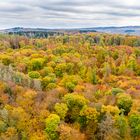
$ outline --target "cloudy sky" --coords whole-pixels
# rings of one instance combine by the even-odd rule
[[[57,28],[71,28],[83,27],[106,26],[115,26],[136,25],[140,25],[140,0],[0,0],[0,28],[7,28],[20,26],[25,27],[34,27]]]

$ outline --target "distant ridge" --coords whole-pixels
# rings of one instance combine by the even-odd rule
[[[63,29],[55,29],[39,28],[31,28],[17,27],[8,29],[0,30],[1,33],[12,34],[20,34],[22,35],[28,33],[41,33],[39,34],[44,33],[42,34],[51,33],[58,33],[73,32],[71,33],[76,32],[101,32],[115,34],[121,34],[136,35],[140,36],[140,26],[126,26],[118,27],[112,26],[110,27],[99,27],[83,28],[79,28]]]

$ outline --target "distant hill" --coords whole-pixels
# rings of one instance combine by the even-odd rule
[[[140,36],[140,26],[126,26],[122,27],[99,27],[87,28],[83,28],[67,29],[54,29],[38,28],[27,28],[17,27],[8,29],[0,30],[1,33],[11,34],[15,34],[24,35],[30,37],[48,37],[46,36],[51,35],[69,33],[74,33],[81,32],[79,33],[92,32],[99,32],[115,34],[121,34],[136,35]]]
[[[14,34],[23,35],[29,37],[47,37],[52,35],[56,35],[68,33],[76,33],[80,32],[81,33],[89,32],[93,31],[91,32],[96,32],[95,30],[91,29],[90,30],[86,29],[53,29],[37,28],[28,28],[16,27],[14,28],[7,29],[1,30],[0,29],[0,33],[10,34]]]
[[[5,30],[0,30],[1,33],[8,34],[14,34],[21,35],[29,37],[49,37],[47,36],[57,34],[61,34],[64,32],[61,30],[53,30],[41,28],[29,28],[15,27],[16,28],[4,29]]]
[[[62,33],[67,32],[97,32],[93,29],[95,28],[82,28],[68,29],[53,29],[39,28],[26,28],[20,27],[17,27],[13,28],[0,30],[0,32],[7,33],[12,33],[27,32],[58,32]]]
[[[95,28],[93,29],[99,32],[102,32],[114,34],[125,34],[132,35],[136,35],[140,36],[140,26],[126,26],[122,27],[101,27]]]

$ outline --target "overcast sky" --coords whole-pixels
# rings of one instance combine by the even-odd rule
[[[57,28],[70,28],[83,27],[106,26],[115,26],[136,25],[140,25],[140,0],[0,0],[0,28],[20,27],[34,27]]]

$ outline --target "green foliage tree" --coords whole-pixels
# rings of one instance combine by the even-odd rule
[[[117,105],[119,108],[124,110],[124,114],[127,115],[128,115],[129,111],[130,112],[132,105],[133,102],[131,96],[127,94],[118,94],[117,99]]]
[[[123,61],[120,66],[118,68],[117,74],[120,75],[120,74],[124,74],[125,71],[127,67],[125,63]]]
[[[82,127],[83,125],[83,127],[87,125],[92,122],[97,123],[98,121],[99,114],[96,109],[97,108],[87,107],[89,106],[84,106],[80,112],[80,123]]]
[[[56,78],[55,74],[51,73],[53,74],[49,74],[49,75],[44,77],[42,80],[42,86],[44,90],[48,85],[49,87],[54,86],[55,82],[56,82]],[[50,86],[50,84],[51,84],[51,85]],[[53,84],[53,85],[52,86],[52,84]]]
[[[133,57],[135,56],[131,56],[128,61],[128,62],[127,66],[130,70],[135,71],[137,70],[137,63],[135,58]]]
[[[57,140],[58,138],[58,136],[57,129],[60,122],[60,117],[58,115],[54,114],[50,114],[46,120],[46,126],[45,130],[47,134],[48,134],[50,139],[53,140]]]
[[[98,81],[97,80],[96,69],[94,68],[93,70],[90,66],[87,71],[87,75],[86,73],[87,77],[87,81],[93,84],[97,84]]]
[[[81,76],[75,75],[65,75],[61,81],[60,84],[61,85],[68,89],[70,93],[71,92],[72,92],[78,83],[82,81],[80,77]]]
[[[138,138],[139,140],[140,136],[140,115],[138,114],[131,114],[129,117],[129,124],[131,128],[131,133],[133,137],[137,139]]]
[[[47,76],[52,73],[54,72],[53,68],[49,66],[48,67],[44,67],[40,72],[41,76],[43,77]]]
[[[64,101],[67,105],[69,109],[68,113],[70,117],[70,120],[74,121],[78,119],[80,111],[81,110],[83,106],[87,105],[88,101],[84,96],[76,94],[68,94],[64,96]]]
[[[33,79],[38,79],[40,77],[40,73],[37,71],[32,71],[28,73],[29,77],[31,77]]]
[[[63,64],[58,64],[55,68],[55,72],[56,76],[62,77],[66,71],[66,63],[61,63]]]
[[[8,126],[7,125],[4,121],[0,120],[0,133],[5,132]]]
[[[31,59],[31,60],[28,65],[28,70],[30,71],[34,71],[42,69],[45,61],[43,58],[35,58]]]
[[[111,92],[112,92],[113,95],[117,95],[119,93],[124,93],[124,90],[120,88],[112,88]]]
[[[59,115],[62,120],[64,120],[65,117],[67,113],[68,109],[67,105],[63,103],[56,103],[54,108],[55,108],[56,113]]]
[[[129,131],[128,130],[129,126],[128,125],[127,120],[123,114],[123,112],[121,115],[117,117],[116,122],[116,127],[118,128],[120,136],[122,137],[120,138],[126,139],[128,135]]]
[[[82,107],[88,103],[88,101],[84,96],[77,94],[68,94],[64,96],[64,101],[67,105],[69,109],[71,109],[76,106],[80,108],[81,110],[82,108]]]
[[[7,66],[13,62],[12,59],[13,58],[7,55],[3,55],[5,56],[2,56],[2,63]]]

